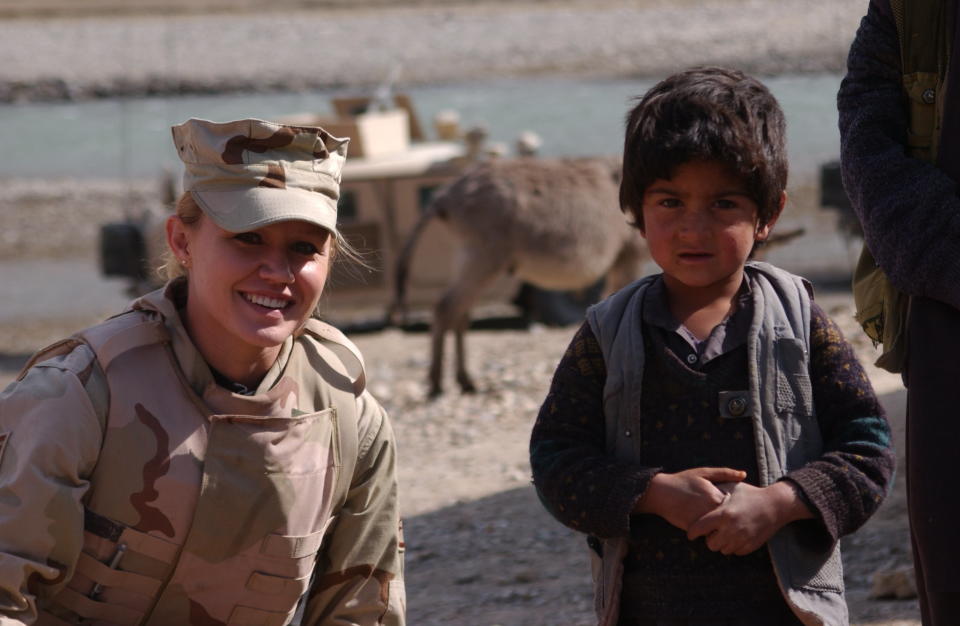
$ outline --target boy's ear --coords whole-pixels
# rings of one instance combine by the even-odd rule
[[[776,212],[771,217],[764,226],[758,225],[755,237],[755,241],[765,241],[769,236],[773,228],[784,208],[787,200],[787,194],[785,190],[781,194]]]

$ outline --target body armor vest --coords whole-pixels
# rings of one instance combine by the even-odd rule
[[[39,624],[90,623],[170,625],[175,624],[283,625],[289,623],[308,585],[318,553],[349,488],[357,455],[357,396],[363,388],[362,362],[352,345],[336,329],[310,319],[304,333],[290,344],[284,371],[269,391],[252,396],[236,395],[211,383],[200,395],[188,383],[172,349],[170,334],[157,312],[133,310],[87,330],[74,339],[90,345],[106,377],[110,395],[102,448],[86,494],[83,550],[70,581],[40,615]]]

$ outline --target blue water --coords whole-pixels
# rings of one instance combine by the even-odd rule
[[[192,116],[220,121],[248,117],[270,119],[298,112],[327,112],[330,97],[352,92],[332,90],[285,94],[253,94],[101,100],[75,103],[0,105],[0,177],[56,177],[137,178],[155,175],[162,167],[179,168],[168,128]],[[481,124],[488,129],[491,140],[512,144],[521,131],[532,130],[543,138],[542,154],[552,156],[615,154],[621,150],[623,119],[633,100],[651,86],[653,81],[570,78],[519,78],[493,81],[401,88],[412,96],[422,124],[428,128],[435,113],[445,109],[458,110],[463,128]],[[835,96],[841,77],[837,75],[776,76],[765,80],[784,108],[788,122],[788,147],[794,181],[811,176],[821,162],[835,158],[839,152]]]

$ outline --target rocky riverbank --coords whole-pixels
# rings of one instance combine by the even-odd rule
[[[169,0],[168,11],[76,17],[32,17],[42,6],[59,7],[57,0],[39,0],[25,18],[3,21],[4,35],[0,40],[0,102],[13,103],[108,97],[263,91],[375,85],[393,76],[406,85],[537,74],[659,77],[679,68],[706,63],[733,65],[758,74],[841,71],[849,44],[866,4],[860,0],[806,0],[799,4],[775,0],[589,1],[585,0],[463,3],[435,0],[390,5],[362,2],[353,10],[337,7],[276,9],[268,13],[253,12],[242,2],[238,11],[203,14],[186,13],[178,0]],[[164,3],[141,0],[133,5],[156,7]],[[220,7],[214,0],[206,0],[210,9]]]

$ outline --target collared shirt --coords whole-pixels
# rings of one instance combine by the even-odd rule
[[[714,327],[708,337],[701,341],[687,328],[679,322],[670,310],[666,287],[662,277],[649,286],[643,308],[643,321],[646,325],[662,330],[665,343],[669,349],[693,369],[700,369],[712,360],[746,343],[750,330],[752,306],[751,291],[748,282],[744,279],[734,299],[732,311],[718,324]]]

